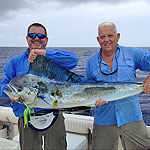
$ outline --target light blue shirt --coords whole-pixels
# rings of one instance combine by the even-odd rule
[[[5,97],[9,97],[3,92],[4,88],[8,88],[7,84],[15,77],[20,75],[25,74],[28,72],[29,68],[29,64],[30,64],[28,60],[29,54],[29,50],[28,48],[25,52],[20,54],[13,57],[8,61],[4,67],[4,76],[1,81],[1,96]],[[47,50],[46,48],[46,57],[50,59],[59,65],[69,70],[73,68],[77,65],[78,59],[76,54],[72,52],[65,51],[56,49],[54,50]],[[24,104],[16,103],[11,106],[15,115],[15,116],[19,117],[23,117],[24,115],[24,111],[26,108],[26,106]],[[41,108],[33,108],[35,112],[42,110]]]
[[[139,69],[143,71],[150,71],[150,51],[145,50],[145,49],[129,47],[125,47],[118,45],[113,59],[112,70],[112,72],[109,67],[103,60],[100,55],[101,48],[96,54],[95,54],[91,56],[90,57],[87,62],[86,67],[86,77],[89,79],[93,79],[98,81],[109,82],[136,82],[136,69]],[[120,100],[110,102],[106,104],[96,107],[95,112],[94,119],[94,123],[98,125],[104,125],[117,124],[117,126],[120,126],[133,121],[138,121],[142,120],[142,115],[138,98],[138,96],[137,95],[132,97]],[[104,73],[111,74],[109,73],[114,72],[113,74],[109,75],[102,74]]]

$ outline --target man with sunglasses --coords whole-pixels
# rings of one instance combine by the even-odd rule
[[[53,113],[51,109],[32,108],[34,109],[34,113],[31,113],[31,117],[33,120],[30,126],[30,122],[28,125],[29,127],[24,128],[24,111],[27,107],[25,105],[17,102],[21,99],[18,97],[13,97],[15,98],[10,98],[12,102],[11,101],[11,106],[15,115],[15,116],[19,117],[18,124],[19,133],[20,139],[20,146],[22,150],[25,149],[32,150],[30,149],[35,149],[37,150],[42,149],[42,144],[43,146],[42,140],[43,142],[42,137],[44,137],[44,149],[66,149],[66,135],[64,123],[64,118],[62,114],[57,113]],[[15,56],[10,59],[4,67],[4,76],[2,80],[1,81],[1,94],[4,98],[8,96],[2,91],[6,88],[8,88],[7,85],[11,79],[12,79],[16,76],[22,75],[27,73],[29,69],[29,64],[33,62],[36,59],[37,55],[42,55],[52,60],[63,67],[67,69],[71,69],[75,67],[77,64],[78,59],[77,58],[76,54],[69,52],[57,49],[55,50],[50,50],[46,49],[46,47],[48,40],[46,28],[41,24],[37,23],[32,23],[28,28],[26,39],[28,44],[28,48],[25,52]],[[49,124],[47,124],[43,123],[45,122]],[[39,123],[38,125],[36,124]],[[41,130],[36,130],[39,129]]]
[[[106,100],[102,100],[101,98],[95,102],[96,109],[95,107],[94,123],[92,139],[92,149],[97,149],[101,150],[108,149],[114,150],[118,149],[118,141],[120,136],[124,149],[128,149],[132,150],[137,149],[143,150],[150,149],[150,136],[147,131],[146,127],[142,119],[142,115],[138,99],[138,95],[132,97],[120,100],[109,102]],[[117,33],[116,25],[111,22],[105,22],[100,24],[98,30],[98,35],[97,40],[101,47],[96,54],[93,55],[88,59],[86,67],[86,78],[93,79],[98,81],[107,82],[136,82],[136,69],[139,69],[143,71],[150,71],[150,51],[145,50],[145,49],[129,47],[120,46],[118,43],[120,37],[120,33]],[[144,83],[143,91],[150,94],[150,76],[149,74]]]

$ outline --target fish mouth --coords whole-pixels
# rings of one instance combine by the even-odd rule
[[[11,92],[10,88],[5,88],[4,91],[11,99],[12,96],[12,90]]]
[[[21,92],[22,90],[23,89],[19,88],[13,84],[11,83],[7,85],[11,91],[17,93],[17,92]]]
[[[15,96],[17,96],[18,92],[21,92],[22,90],[23,89],[19,88],[13,84],[12,83],[8,83],[10,84],[7,84],[8,88],[5,88],[4,91],[7,95],[11,98]]]
[[[22,88],[18,87],[12,83],[10,83],[6,86],[8,86],[8,88],[5,88],[4,91],[9,97],[10,98],[18,97],[19,98],[20,96],[21,100],[19,102],[23,103],[21,102],[23,102],[29,105],[33,104],[37,96],[37,93],[33,91],[30,90],[30,88],[25,88],[27,87]]]

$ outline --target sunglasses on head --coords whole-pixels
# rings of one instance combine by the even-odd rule
[[[36,35],[39,39],[43,39],[47,36],[43,34],[40,34],[30,33],[27,35],[31,38],[36,38]]]

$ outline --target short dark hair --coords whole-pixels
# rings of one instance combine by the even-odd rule
[[[35,23],[31,24],[28,28],[27,33],[28,36],[29,31],[32,26],[41,27],[44,29],[46,37],[47,35],[47,31],[45,27],[43,27],[45,26],[39,23]]]

